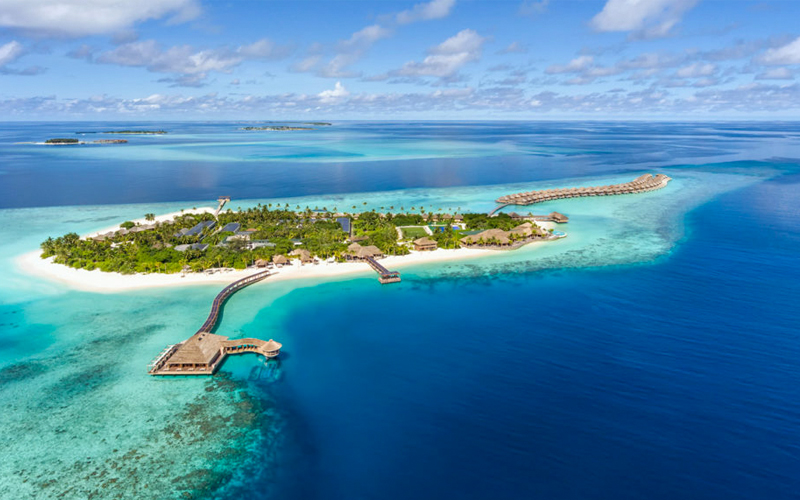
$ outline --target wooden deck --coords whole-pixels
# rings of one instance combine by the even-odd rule
[[[234,339],[212,333],[216,326],[224,302],[236,291],[271,276],[271,271],[262,271],[227,285],[215,298],[209,314],[205,322],[195,334],[183,342],[168,346],[156,357],[149,367],[148,373],[152,375],[213,375],[228,355],[249,352],[256,353],[268,358],[279,356],[281,344],[271,339],[267,341],[254,338]]]
[[[365,257],[365,261],[379,274],[379,282],[382,284],[401,282],[400,273],[396,271],[390,271],[378,262],[372,257]]]
[[[495,201],[500,205],[488,214],[493,215],[501,209],[510,205],[529,205],[554,200],[579,197],[602,196],[641,193],[661,189],[667,185],[671,178],[663,174],[645,174],[629,182],[620,184],[603,186],[540,190],[513,194],[500,197]]]

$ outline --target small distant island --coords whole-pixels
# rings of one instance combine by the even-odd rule
[[[77,140],[79,139],[70,138],[53,138],[45,141],[45,144],[80,144],[81,141]]]
[[[315,130],[311,127],[289,126],[249,126],[240,128],[237,130],[254,131],[292,131]]]
[[[55,138],[46,140],[43,144],[48,145],[80,145],[103,144],[123,144],[129,142],[124,139],[104,139],[92,141],[79,141],[78,139],[70,138]]]
[[[106,131],[102,133],[109,134],[116,134],[137,135],[160,135],[167,134],[167,131],[163,130],[123,130],[119,131]]]

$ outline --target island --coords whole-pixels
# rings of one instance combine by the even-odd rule
[[[248,268],[281,267],[290,263],[311,264],[327,261],[331,263],[364,262],[376,261],[387,256],[401,256],[440,249],[512,250],[531,242],[555,239],[563,236],[548,226],[549,216],[526,216],[502,213],[493,217],[478,213],[453,214],[432,212],[400,213],[368,211],[360,212],[342,212],[325,208],[305,208],[261,205],[241,211],[187,213],[156,221],[155,214],[146,214],[142,222],[125,221],[116,229],[88,237],[81,237],[73,232],[41,243],[41,257],[72,268],[125,274],[144,273],[200,273],[216,269],[244,270]]]
[[[163,130],[123,130],[119,131],[106,131],[102,133],[109,134],[116,134],[137,135],[160,135],[167,134],[167,131]]]
[[[292,131],[315,130],[311,127],[291,126],[249,126],[245,127],[241,127],[237,130],[254,131]]]
[[[70,138],[55,138],[53,139],[49,139],[44,142],[39,144],[52,145],[88,145],[97,144],[101,145],[110,144],[123,144],[129,142],[124,139],[105,139],[90,141],[79,141],[78,139]]]
[[[52,138],[54,139],[49,139],[44,142],[46,144],[54,144],[58,145],[69,144],[78,144],[81,142],[77,139],[71,138]]]

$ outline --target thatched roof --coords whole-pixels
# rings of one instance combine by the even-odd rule
[[[560,213],[556,212],[550,212],[549,217],[558,222],[564,221],[564,222],[568,221],[568,217]]]
[[[512,233],[524,236],[529,236],[535,233],[534,225],[530,222],[527,222],[517,226],[509,232]]]
[[[382,256],[383,254],[381,250],[377,247],[373,245],[363,246],[357,243],[351,243],[347,249],[347,253],[356,257],[360,258]]]
[[[438,245],[438,243],[434,240],[426,236],[427,237],[422,237],[415,240],[413,242],[415,245],[420,246]]]
[[[310,251],[309,251],[305,249],[294,249],[296,250],[292,250],[289,254],[291,256],[299,256],[301,261],[305,262],[313,260]]]
[[[495,228],[483,231],[479,233],[461,238],[461,241],[467,244],[472,244],[476,243],[482,239],[487,243],[492,239],[496,240],[500,244],[510,244],[509,233],[500,229]]]
[[[182,363],[193,363],[197,364],[210,363],[211,359],[220,351],[222,342],[228,339],[228,337],[205,332],[201,332],[194,335],[181,344],[173,355],[169,359],[169,364]]]
[[[268,263],[268,261],[263,259],[257,259],[255,262],[256,267],[266,267]]]
[[[282,264],[287,264],[289,261],[286,256],[280,255],[274,255],[272,258],[273,263],[284,265]]]
[[[265,343],[262,347],[263,350],[269,352],[277,351],[281,349],[282,348],[282,344],[273,340],[274,339],[271,339]]]
[[[377,247],[373,245],[368,245],[370,246],[366,246],[362,247],[362,251],[366,252],[371,256],[379,256],[383,255],[383,252]]]

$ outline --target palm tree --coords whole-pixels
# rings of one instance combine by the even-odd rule
[[[155,220],[155,214],[151,213],[147,213],[146,215],[145,213],[145,220],[147,221],[151,221]]]

